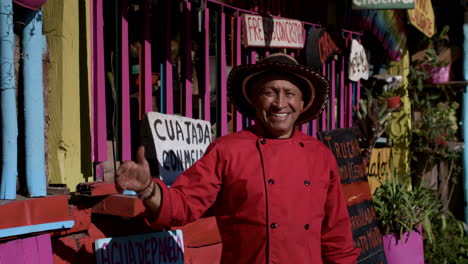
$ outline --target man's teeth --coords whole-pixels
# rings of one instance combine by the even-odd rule
[[[280,114],[272,114],[276,117],[284,117],[288,114],[287,113],[284,113]]]

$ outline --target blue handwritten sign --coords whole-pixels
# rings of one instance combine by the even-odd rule
[[[99,264],[124,264],[131,263],[138,264],[142,263],[163,264],[184,264],[184,248],[182,230],[172,230],[174,231],[159,232],[128,236],[99,239],[95,241],[96,261]]]

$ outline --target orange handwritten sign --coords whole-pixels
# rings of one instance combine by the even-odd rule
[[[431,38],[434,33],[434,14],[431,2],[431,0],[416,0],[415,8],[407,11],[410,22],[414,26],[427,36]]]

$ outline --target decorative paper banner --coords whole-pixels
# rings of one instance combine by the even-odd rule
[[[416,0],[416,4],[414,9],[408,10],[408,16],[410,23],[428,37],[432,37],[434,33],[435,18],[431,2],[430,0]]]
[[[390,163],[391,153],[391,148],[374,148],[372,151],[370,161],[367,168],[367,175],[372,195],[380,185],[380,181],[386,180],[384,179],[388,176],[392,177],[391,176]]]
[[[310,29],[307,37],[306,52],[306,62],[309,67],[314,68],[319,68],[327,61],[335,55],[341,53],[341,51],[326,30],[322,28],[318,29]]]
[[[244,46],[279,48],[304,48],[303,24],[299,20],[276,18],[246,14],[242,14],[242,21]]]
[[[121,237],[99,239],[95,241],[96,261],[99,264],[135,263],[138,264],[148,263],[157,264],[184,264],[184,248],[183,235],[181,230],[174,230],[171,231],[151,233]]]
[[[415,6],[415,0],[353,0],[352,3],[352,9],[413,9]]]
[[[146,157],[150,164],[153,176],[158,175],[167,185],[171,185],[180,174],[187,169],[200,158],[202,157],[206,149],[211,142],[211,124],[207,121],[194,119],[181,116],[163,114],[156,112],[149,112],[144,117],[143,126],[143,139],[145,146],[145,150]],[[158,164],[157,168],[153,165]]]
[[[353,39],[351,45],[351,50],[349,60],[348,75],[350,80],[355,81],[362,79],[367,80],[369,76],[369,66],[364,48],[359,42]]]
[[[357,10],[353,12],[360,22],[359,21],[359,26],[362,31],[368,31],[378,39],[387,53],[392,60],[399,61],[406,49],[407,36],[405,18],[403,17],[404,13],[399,10],[393,10],[389,9],[387,10]]]
[[[372,199],[367,178],[365,174],[365,168],[356,136],[354,128],[341,128],[333,130],[318,133],[318,137],[325,145],[329,147],[335,156],[347,206],[350,217],[353,237],[355,247],[360,248],[361,253],[358,259],[358,263],[387,263],[384,252],[382,242],[382,237],[376,221],[374,209],[372,206]]]

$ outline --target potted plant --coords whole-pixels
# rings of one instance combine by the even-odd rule
[[[405,89],[400,85],[403,79],[401,75],[394,75],[383,73],[385,74],[376,74],[372,76],[373,81],[372,85],[378,93],[378,97],[380,97],[382,101],[386,103],[389,109],[396,110],[400,110],[401,106],[401,96],[405,96]]]
[[[429,145],[430,148],[445,146],[448,141],[455,141],[458,128],[456,112],[460,105],[456,102],[440,102],[435,106],[427,106],[424,111],[424,114],[419,116],[414,122],[414,126],[413,131],[419,140],[419,146]],[[429,144],[422,144],[427,143]]]
[[[415,68],[419,71],[426,73],[424,77],[425,82],[432,84],[439,84],[448,82],[450,78],[451,63],[460,56],[460,49],[454,45],[450,45],[450,41],[448,35],[449,27],[447,24],[443,29],[432,37],[423,41],[425,43],[424,48],[415,53],[412,57],[412,60]]]
[[[397,88],[390,88],[384,91],[381,95],[381,96],[386,102],[389,109],[400,110],[401,108],[401,98],[404,94],[404,89],[401,87]]]
[[[377,220],[381,229],[383,235],[383,244],[385,253],[389,264],[408,263],[424,263],[423,230],[430,236],[432,235],[431,230],[431,216],[435,213],[436,209],[433,203],[434,191],[421,187],[411,189],[406,185],[400,182],[395,178],[390,179],[387,177],[373,195],[373,202]]]

